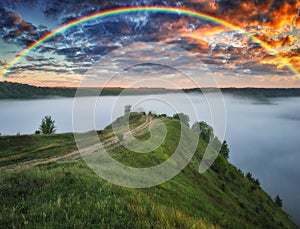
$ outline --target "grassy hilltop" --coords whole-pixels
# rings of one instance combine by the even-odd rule
[[[132,189],[113,185],[97,176],[77,154],[69,154],[76,150],[73,133],[52,135],[31,135],[4,137],[0,137],[0,228],[91,228],[297,228],[286,213],[279,207],[275,205],[272,199],[260,188],[258,184],[246,178],[242,172],[229,163],[220,155],[213,166],[205,174],[198,174],[198,168],[202,157],[207,145],[201,138],[196,152],[188,166],[175,177],[169,181],[156,187],[141,189]],[[147,154],[138,154],[129,151],[117,143],[111,149],[111,156],[125,164],[137,167],[149,167],[162,162],[172,154],[180,137],[180,121],[174,118],[153,116],[153,120],[158,119],[164,122],[167,128],[167,137],[161,146],[151,153]],[[146,121],[146,115],[133,113],[130,119],[131,127],[135,128]],[[99,137],[103,140],[113,137],[110,125],[104,130],[99,132]],[[149,138],[149,133],[146,129],[135,134],[138,139],[145,140]],[[50,162],[53,157],[62,159]],[[37,163],[49,160],[49,163]]]

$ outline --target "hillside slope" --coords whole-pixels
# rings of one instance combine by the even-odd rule
[[[219,156],[213,167],[203,174],[198,173],[199,163],[207,145],[201,138],[196,153],[187,167],[175,177],[169,181],[156,187],[141,189],[132,189],[113,185],[97,176],[81,158],[70,158],[35,167],[15,169],[4,169],[5,166],[40,158],[50,158],[55,155],[61,155],[69,153],[76,149],[72,134],[59,134],[61,135],[0,137],[0,166],[2,167],[0,177],[0,228],[7,228],[21,227],[30,228],[51,227],[68,228],[73,227],[80,228],[84,227],[123,228],[297,228],[288,215],[275,205],[270,197],[256,184],[247,179],[242,172],[226,161],[223,157]],[[129,151],[117,143],[111,150],[111,156],[125,164],[137,167],[149,167],[162,162],[172,154],[180,137],[180,122],[176,119],[165,117],[154,117],[164,122],[167,128],[167,136],[162,145],[151,153],[147,154],[138,154]],[[136,115],[130,123],[135,127],[147,120],[145,115]],[[104,130],[99,132],[101,139],[107,139],[112,136],[110,125]],[[136,135],[141,141],[149,138],[148,130],[143,130]]]

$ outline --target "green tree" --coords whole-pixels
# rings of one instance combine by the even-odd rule
[[[282,203],[282,199],[278,196],[280,195],[276,195],[275,199],[274,197],[274,202],[276,205],[277,206],[281,208],[283,204]]]
[[[249,181],[253,181],[253,177],[251,173],[249,172],[246,173],[246,177]]]
[[[254,179],[254,183],[258,186],[260,186],[260,182],[258,178],[256,179]]]
[[[51,116],[45,116],[42,121],[40,126],[39,129],[43,134],[51,134],[55,133],[56,129],[55,122],[56,121],[52,120]]]
[[[183,113],[177,113],[173,115],[173,118],[180,120],[181,122],[188,126],[189,126],[190,119],[189,116]]]
[[[218,173],[223,174],[221,175],[226,175],[228,170],[228,164],[224,158],[221,156],[219,154],[212,165],[212,169]]]
[[[246,175],[246,178],[252,183],[257,186],[260,186],[260,182],[259,179],[255,179],[249,171]]]
[[[197,122],[193,124],[192,129],[194,132],[198,133],[201,138],[206,142],[209,143],[210,139],[214,137],[213,128],[206,123],[207,122],[201,121],[203,122]]]
[[[227,142],[225,141],[223,141],[221,148],[220,153],[227,161],[229,157],[229,151],[230,153]]]

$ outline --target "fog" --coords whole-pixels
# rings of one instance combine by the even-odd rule
[[[233,97],[226,97],[227,117],[228,123],[226,135],[231,150],[230,157],[230,161],[245,172],[249,171],[256,177],[258,177],[264,190],[268,192],[273,197],[278,194],[283,200],[283,207],[292,217],[295,222],[300,226],[300,198],[299,194],[300,186],[300,168],[299,164],[300,156],[300,98],[288,98],[272,99],[265,103],[258,101]]]
[[[259,100],[228,95],[224,95],[226,111],[226,122],[227,126],[225,136],[230,148],[230,162],[239,168],[245,173],[249,171],[260,180],[261,186],[273,197],[278,194],[283,200],[283,207],[292,217],[295,222],[300,226],[300,198],[298,194],[300,189],[300,168],[298,164],[300,160],[300,98],[279,98],[264,100]],[[94,104],[95,116],[95,129],[102,129],[117,117],[123,114],[124,106],[128,104],[133,105],[133,109],[139,111],[143,110],[172,115],[177,112],[183,112],[189,115],[191,119],[191,124],[196,120],[204,120],[210,124],[214,121],[210,111],[212,104],[208,104],[206,98],[198,94],[192,94],[187,97],[181,94],[166,94],[162,95],[144,96],[102,97]],[[51,115],[56,122],[58,133],[73,131],[72,122],[73,98],[50,98],[48,99],[24,100],[0,100],[1,113],[0,122],[0,131],[1,135],[30,134],[37,130],[42,118],[46,115]],[[82,106],[79,110],[83,114],[87,111],[86,106],[94,102],[96,98],[88,97],[83,97],[76,100]],[[216,100],[221,99],[216,96]]]

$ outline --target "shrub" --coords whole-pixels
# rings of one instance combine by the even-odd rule
[[[189,126],[190,119],[189,116],[183,113],[177,113],[173,115],[173,118],[180,120],[181,122],[188,126]]]
[[[207,124],[208,123],[201,121],[203,122],[197,122],[193,124],[192,129],[195,133],[198,133],[201,138],[206,142],[209,143],[210,139],[214,137],[213,128]]]
[[[253,184],[257,186],[260,186],[260,181],[257,179],[253,178],[252,174],[249,172],[246,174],[246,178]]]
[[[253,179],[252,174],[249,172],[246,173],[246,178],[250,181],[254,180]]]
[[[282,205],[282,200],[279,196],[278,194],[274,199],[274,201],[275,205],[281,208],[283,204]]]
[[[212,165],[212,169],[216,172],[217,172],[223,175],[226,175],[228,170],[228,164],[222,156],[218,155],[218,156]]]

